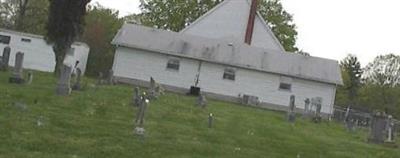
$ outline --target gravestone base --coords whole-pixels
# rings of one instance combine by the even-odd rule
[[[62,85],[58,84],[56,90],[56,94],[62,96],[66,96],[71,94],[71,87],[70,89],[69,85]]]
[[[24,84],[25,82],[26,81],[22,78],[16,77],[10,77],[9,79],[9,83],[18,84]]]

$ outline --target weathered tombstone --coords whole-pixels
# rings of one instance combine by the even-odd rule
[[[307,98],[304,100],[305,104],[305,105],[303,113],[303,117],[308,117],[309,116],[310,108],[310,100],[311,99]]]
[[[295,111],[296,106],[295,105],[295,97],[296,96],[292,95],[290,97],[289,107],[287,115],[288,119],[289,122],[294,123],[295,121],[296,116]]]
[[[32,84],[33,80],[33,72],[29,71],[31,72],[28,72],[28,78],[27,83],[28,85]]]
[[[392,119],[393,119],[391,115],[389,115],[387,119],[386,128],[387,134],[387,138],[386,142],[391,143],[395,142],[394,141],[394,134],[395,136],[394,127],[394,123]]]
[[[81,90],[81,80],[82,72],[79,67],[78,69],[77,67],[76,72],[75,83],[73,84],[72,89],[75,90]]]
[[[110,70],[109,70],[107,78],[107,81],[109,85],[114,85],[115,84],[114,73],[112,69]]]
[[[16,55],[14,70],[13,69],[12,77],[9,78],[9,82],[12,83],[20,84],[24,83],[23,74],[23,67],[24,53],[20,52],[19,51]]]
[[[198,97],[197,101],[197,105],[203,108],[205,108],[207,106],[207,102],[206,98],[204,94],[200,94]]]
[[[148,90],[149,98],[152,99],[157,99],[158,95],[157,97],[156,90],[156,82],[151,76],[150,81],[150,85]]]
[[[386,119],[386,115],[380,112],[376,112],[373,116],[372,120],[372,124],[371,129],[370,136],[368,140],[368,141],[372,143],[379,144],[384,143],[385,139],[385,130],[387,121]]]
[[[212,128],[213,124],[213,115],[211,112],[208,117],[208,128]]]
[[[141,97],[141,99],[138,111],[137,112],[136,118],[135,123],[136,121],[136,126],[141,127],[143,127],[144,120],[145,114],[149,101],[146,95],[146,93],[144,93]]]
[[[7,71],[9,66],[9,60],[11,49],[11,48],[7,46],[7,47],[4,48],[2,56],[0,63],[0,71]]]
[[[322,106],[322,98],[320,97],[315,97],[317,98],[313,98],[312,101],[313,106],[317,107],[316,108],[315,113],[313,119],[314,122],[317,123],[321,122],[322,118],[321,114]]]
[[[71,67],[64,65],[63,64],[61,71],[60,77],[57,85],[56,92],[57,95],[65,96],[70,94],[71,92],[70,81],[72,69]]]
[[[139,107],[141,103],[140,104],[141,100],[141,99],[139,87],[135,87],[134,89],[134,93],[132,101],[133,105],[133,106],[138,107]]]

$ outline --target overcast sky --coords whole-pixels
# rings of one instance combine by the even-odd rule
[[[298,47],[314,56],[338,60],[342,59],[349,53],[355,54],[361,61],[362,66],[373,60],[379,54],[385,54],[392,53],[400,55],[400,0],[282,0],[285,9],[292,14],[299,33],[297,43]],[[140,0],[93,0],[92,3],[97,2],[107,7],[119,10],[121,15],[125,15],[140,12],[139,7]]]

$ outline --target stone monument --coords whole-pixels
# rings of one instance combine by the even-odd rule
[[[75,81],[72,87],[73,90],[79,90],[77,91],[81,90],[81,80],[82,72],[80,68],[77,68],[76,70],[76,74]]]
[[[7,71],[9,66],[9,60],[11,49],[11,48],[7,46],[7,47],[4,48],[2,56],[0,63],[0,71]]]
[[[287,115],[287,118],[290,123],[294,123],[296,118],[295,107],[296,109],[295,102],[295,97],[296,96],[292,95],[290,97],[289,107]]]
[[[25,82],[23,78],[23,67],[24,53],[20,52],[19,51],[16,55],[15,62],[14,71],[13,69],[12,77],[9,78],[9,82],[11,83],[22,84]]]

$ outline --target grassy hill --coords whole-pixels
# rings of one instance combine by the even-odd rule
[[[130,104],[133,88],[129,86],[106,86],[94,87],[89,85],[84,92],[75,92],[69,97],[62,97],[54,95],[56,81],[51,74],[35,72],[35,77],[32,85],[14,85],[8,84],[9,73],[0,72],[0,158],[28,157],[49,158],[82,158],[91,157],[95,158],[126,157],[152,157],[156,158],[165,157],[177,158],[182,157],[207,157],[230,158],[234,157],[303,158],[368,158],[399,157],[400,150],[366,143],[367,131],[361,131],[351,133],[347,132],[342,125],[331,122],[324,122],[320,124],[312,124],[309,120],[297,119],[293,126],[285,121],[285,114],[281,113],[246,107],[218,101],[211,101],[206,109],[195,107],[196,98],[168,93],[157,101],[151,102],[147,112],[145,125],[146,131],[145,141],[141,141],[133,132],[133,122],[136,111]],[[215,117],[215,126],[211,129],[207,128],[207,118],[209,113],[213,113]]]

